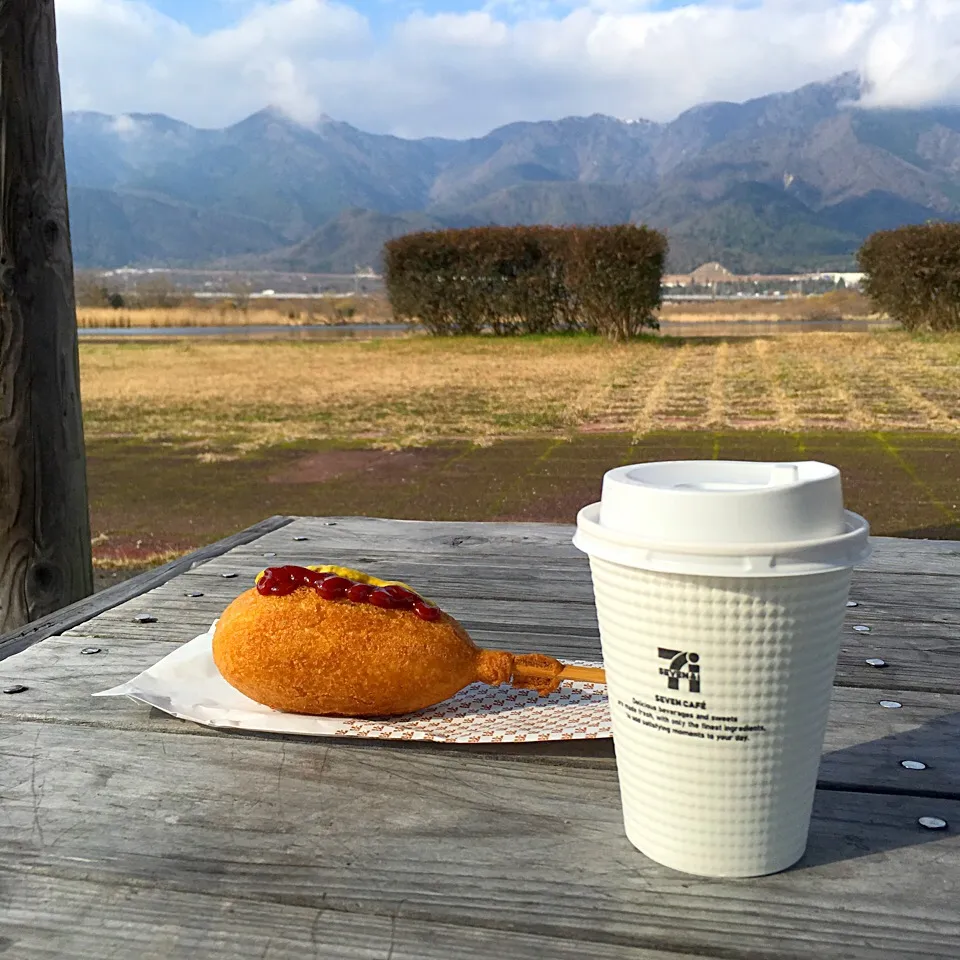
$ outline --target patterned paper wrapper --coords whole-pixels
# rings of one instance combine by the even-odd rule
[[[531,691],[474,684],[434,707],[401,717],[357,719],[289,714],[259,704],[228,685],[217,670],[212,657],[213,624],[208,631],[185,644],[131,680],[95,696],[127,696],[177,717],[212,727],[317,736],[429,741],[452,743],[508,743],[607,738],[612,736],[606,685],[581,682],[563,682],[555,693],[542,697]],[[568,661],[579,665],[601,666],[590,661]]]

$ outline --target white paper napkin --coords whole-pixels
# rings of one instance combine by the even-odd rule
[[[253,701],[229,685],[218,672],[212,657],[213,624],[207,632],[184,644],[133,679],[94,696],[126,696],[180,718],[213,727],[320,736],[355,737],[459,743],[498,743],[605,738],[612,737],[606,685],[581,682],[563,682],[557,691],[543,698],[530,691],[474,684],[436,706],[401,717],[368,720],[291,714],[277,711]],[[602,666],[588,661],[570,661],[579,665]]]

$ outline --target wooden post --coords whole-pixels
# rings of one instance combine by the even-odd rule
[[[92,593],[91,553],[84,448],[79,391],[79,372],[72,260],[69,232],[54,7],[52,0],[0,0],[0,634]]]

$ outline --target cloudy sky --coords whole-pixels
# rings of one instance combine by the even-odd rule
[[[273,103],[307,124],[326,114],[372,131],[409,136],[470,136],[517,119],[547,119],[599,112],[623,118],[669,119],[695,103],[711,100],[741,100],[857,69],[870,81],[875,102],[887,105],[960,103],[960,0],[490,0],[171,0],[56,0],[64,108],[108,112],[162,112],[197,125],[220,127]]]

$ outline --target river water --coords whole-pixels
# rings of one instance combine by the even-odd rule
[[[81,340],[110,340],[188,338],[217,338],[234,340],[267,339],[329,341],[402,337],[418,332],[418,328],[402,324],[288,325],[251,325],[164,327],[89,328],[78,330]],[[774,336],[779,334],[820,331],[835,332],[864,332],[890,328],[896,325],[887,321],[847,320],[790,320],[774,321],[734,321],[661,322],[660,332],[663,336],[688,337]]]

